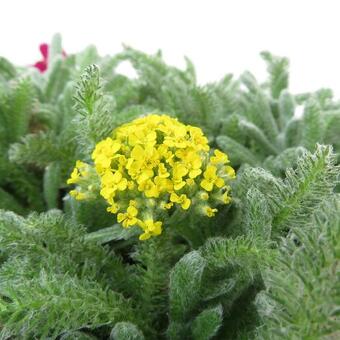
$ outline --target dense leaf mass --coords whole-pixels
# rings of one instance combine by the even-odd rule
[[[197,84],[194,66],[187,58],[185,70],[166,65],[160,52],[148,55],[128,47],[115,56],[100,57],[93,45],[78,54],[64,56],[58,34],[52,41],[45,73],[40,73],[32,67],[16,67],[4,58],[0,59],[0,339],[274,339],[336,339],[340,333],[340,200],[339,196],[340,106],[328,88],[311,93],[293,94],[289,91],[289,61],[265,51],[261,54],[267,65],[269,75],[267,83],[259,83],[251,73],[245,72],[239,78],[228,74],[219,81],[204,85]],[[108,210],[106,201],[99,195],[90,200],[78,201],[72,197],[67,181],[77,160],[90,163],[95,146],[118,127],[150,114],[166,115],[202,130],[212,150],[220,149],[227,154],[237,176],[230,186],[231,204],[219,206],[214,218],[181,209],[171,214],[161,235],[142,241],[133,229],[123,228]],[[119,73],[119,64],[128,62],[136,72],[135,78]]]

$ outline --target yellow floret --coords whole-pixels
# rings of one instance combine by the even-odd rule
[[[217,188],[221,188],[224,184],[224,180],[221,178],[217,176],[216,171],[217,173],[217,169],[215,166],[209,165],[208,165],[206,170],[203,175],[204,177],[200,184],[202,188],[206,190],[207,191],[212,191],[214,186],[214,184]]]
[[[150,219],[143,221],[139,221],[139,225],[144,231],[144,233],[139,236],[140,241],[141,240],[145,240],[148,239],[152,236],[156,236],[161,234],[162,230],[162,223],[161,221],[157,221],[155,222],[151,219]]]
[[[224,164],[229,162],[228,157],[226,154],[216,149],[215,151],[214,149],[214,156],[210,158],[210,162],[213,164],[220,164],[218,163]]]
[[[67,184],[73,184],[77,183],[80,177],[80,174],[77,168],[74,168],[71,174],[71,177],[67,180]]]
[[[208,206],[205,206],[203,209],[205,215],[211,218],[212,217],[214,217],[216,212],[219,211],[215,208],[212,208]]]
[[[178,204],[181,205],[182,209],[186,210],[189,209],[189,208],[191,204],[191,200],[184,194],[183,194],[179,196],[175,193],[173,191],[170,196],[170,201]]]
[[[122,223],[123,227],[127,227],[135,225],[137,222],[138,221],[136,217],[138,214],[138,209],[133,206],[129,206],[127,209],[126,213],[118,213],[117,217],[117,221],[120,223]]]

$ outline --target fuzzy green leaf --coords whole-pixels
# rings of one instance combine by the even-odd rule
[[[270,103],[269,99],[261,87],[260,87],[255,78],[250,72],[244,72],[241,76],[242,83],[246,86],[248,91],[243,93],[242,102],[244,114],[248,119],[264,132],[270,141],[275,142],[279,132],[278,127],[273,114]]]
[[[278,152],[278,151],[277,147],[270,142],[262,131],[255,125],[244,119],[240,121],[240,130],[243,130],[243,133],[246,133],[249,137],[249,138],[253,139],[255,143],[269,154],[274,154],[275,156]]]
[[[115,340],[144,340],[144,336],[142,332],[139,330],[137,326],[129,322],[118,322],[112,330],[110,335],[110,339]]]
[[[80,279],[66,275],[52,275],[41,272],[40,276],[34,279],[21,282],[15,286],[2,287],[2,298],[0,302],[0,321],[5,323],[0,332],[1,337],[10,335],[24,339],[28,339],[36,337],[43,338],[49,337],[53,339],[66,330],[72,330],[85,327],[93,329],[103,325],[112,325],[122,320],[132,319],[131,308],[126,300],[120,295],[112,291],[105,291],[98,283],[85,279]],[[48,318],[45,317],[48,310]]]
[[[282,126],[284,126],[288,121],[294,117],[295,109],[295,102],[294,98],[288,91],[284,90],[283,90],[280,95],[278,102],[279,113],[281,121]]]
[[[314,217],[306,226],[304,230],[293,228],[293,232],[289,238],[283,242],[278,259],[273,268],[265,272],[264,279],[267,286],[266,291],[257,296],[256,305],[265,323],[258,329],[258,339],[280,339],[284,338],[291,339],[330,339],[337,338],[340,328],[340,320],[337,312],[340,304],[339,293],[340,289],[338,264],[340,259],[340,210],[339,199],[332,197],[324,206],[315,211]]]
[[[104,228],[94,232],[92,232],[86,235],[85,240],[89,242],[95,242],[101,244],[102,244],[115,240],[126,240],[137,235],[138,235],[138,229],[136,228],[131,228],[127,229],[123,228],[120,224],[115,224],[114,226],[106,228]]]
[[[269,207],[268,202],[264,194],[252,186],[247,192],[246,201],[244,205],[243,215],[244,217],[243,222],[244,220],[244,233],[248,234],[265,239],[271,239],[271,216]]]
[[[17,213],[23,213],[25,210],[21,205],[16,199],[15,197],[0,187],[0,209],[9,210],[10,210]]]
[[[193,322],[192,329],[193,339],[198,340],[207,340],[213,338],[216,334],[221,326],[222,322],[222,318],[223,310],[221,305],[217,305],[216,307],[210,308],[205,310],[198,315]]]
[[[61,56],[56,56],[56,57],[48,72],[48,79],[44,91],[45,96],[47,101],[54,102],[58,100],[59,96],[63,89],[66,85],[69,80],[70,76],[70,72],[63,60]]]
[[[0,57],[0,74],[4,79],[8,80],[14,78],[16,75],[16,70],[14,66],[5,58],[4,57]]]
[[[324,121],[321,115],[321,109],[317,101],[313,100],[309,100],[306,105],[303,117],[303,121],[302,140],[301,142],[303,146],[312,151],[315,147],[315,143],[323,143],[324,127]]]
[[[285,230],[291,226],[306,222],[306,220],[318,205],[328,198],[332,193],[338,181],[339,168],[334,165],[334,155],[330,146],[326,146],[318,145],[315,154],[306,153],[299,159],[296,171],[288,168],[284,185],[277,193],[273,194],[274,204],[272,207],[274,212],[273,225],[273,229],[277,232]]]
[[[170,275],[170,315],[173,320],[185,321],[191,312],[196,308],[200,298],[200,290],[201,280],[206,261],[201,257],[199,253],[194,251],[184,256],[175,266]]]
[[[60,164],[58,163],[52,163],[46,167],[44,174],[43,183],[43,187],[44,197],[47,204],[48,209],[58,208],[59,190],[59,188],[61,180],[60,175]]]
[[[246,163],[253,166],[259,163],[259,161],[253,153],[251,152],[245,147],[234,140],[226,136],[217,136],[216,141],[217,145],[225,152],[227,153],[231,161],[231,164],[236,165],[244,163]]]
[[[12,144],[9,150],[9,157],[12,162],[16,162],[18,164],[32,164],[41,167],[47,166],[51,162],[61,159],[62,155],[61,155],[55,135],[52,133],[40,132],[36,134],[29,134],[22,138],[21,142],[19,143]]]
[[[289,78],[288,77],[288,72],[289,62],[287,58],[274,56],[274,55],[266,51],[265,51],[260,54],[267,63],[268,71],[270,75],[270,87],[273,98],[278,98],[281,92],[288,87]]]

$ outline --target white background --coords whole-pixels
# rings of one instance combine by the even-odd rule
[[[258,54],[261,50],[268,50],[275,54],[289,57],[291,64],[291,91],[296,92],[312,91],[322,87],[329,87],[334,90],[336,97],[340,97],[340,1],[334,0],[265,0],[203,1],[180,0],[124,0],[119,1],[99,0],[92,1],[84,0],[3,0],[0,4],[0,54],[17,64],[28,65],[39,59],[38,45],[42,42],[48,42],[56,31],[63,35],[63,46],[67,53],[77,52],[90,44],[95,44],[101,54],[112,54],[120,51],[122,42],[152,54],[159,48],[163,50],[165,61],[180,67],[184,66],[183,55],[187,56],[195,63],[199,82],[203,83],[220,79],[225,74],[231,72],[237,76],[247,69],[263,80],[265,75],[265,66]]]

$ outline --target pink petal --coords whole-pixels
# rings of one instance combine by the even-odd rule
[[[45,61],[38,61],[40,62],[36,62],[33,66],[38,69],[41,73],[45,72],[47,69],[47,62]]]
[[[42,56],[43,54],[44,59],[47,59],[48,57],[48,52],[49,48],[48,44],[44,43],[39,46]]]

